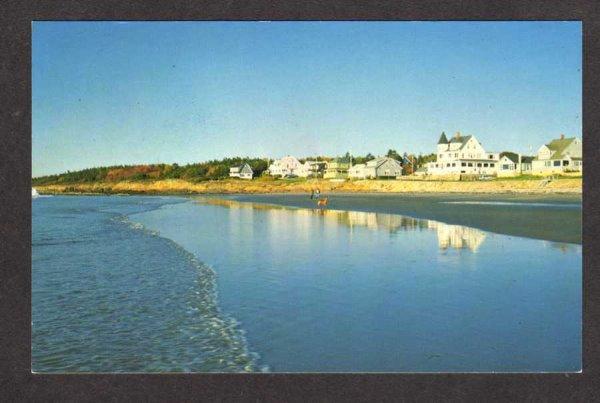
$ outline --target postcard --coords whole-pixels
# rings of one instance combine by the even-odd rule
[[[582,24],[571,21],[302,22],[170,21],[39,21],[32,24],[32,297],[31,372],[38,373],[502,373],[580,372],[582,368]]]

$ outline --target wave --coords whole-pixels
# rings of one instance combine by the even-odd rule
[[[200,322],[194,324],[188,335],[189,339],[202,344],[210,343],[212,338],[217,352],[211,352],[211,357],[198,357],[198,361],[190,363],[190,372],[197,372],[192,368],[202,368],[202,372],[268,372],[269,368],[265,365],[259,365],[260,357],[257,353],[250,351],[244,331],[241,327],[241,323],[231,316],[223,313],[218,305],[218,296],[216,282],[217,275],[214,269],[200,260],[194,255],[172,240],[161,236],[159,232],[146,228],[143,224],[132,221],[125,215],[114,216],[113,221],[125,226],[134,231],[140,231],[148,236],[157,237],[169,243],[182,257],[191,266],[197,271],[196,279],[188,295],[186,313],[192,316],[196,315]],[[207,362],[213,368],[206,368]]]

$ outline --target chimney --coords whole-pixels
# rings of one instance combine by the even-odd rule
[[[458,130],[455,134],[455,138],[458,138],[456,139],[460,138],[460,133]]]
[[[562,135],[561,133],[560,138],[562,141],[565,137],[565,135],[563,134]]]

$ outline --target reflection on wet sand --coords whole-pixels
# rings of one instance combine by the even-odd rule
[[[577,249],[576,245],[565,243],[549,241],[543,241],[544,246],[559,250],[563,253],[572,252],[576,250]]]
[[[360,227],[379,231],[384,230],[392,234],[400,231],[435,230],[437,234],[439,248],[445,250],[449,248],[460,249],[468,249],[475,253],[487,237],[485,232],[474,228],[457,225],[452,225],[430,220],[413,218],[395,214],[369,212],[320,209],[307,209],[248,202],[241,202],[233,200],[206,197],[198,199],[200,203],[226,207],[233,209],[248,209],[268,211],[273,222],[285,226],[293,222],[296,226],[305,227],[306,223],[302,218],[316,215],[323,217],[324,221],[343,225],[351,228]],[[301,230],[301,235],[309,236],[307,230],[303,235]]]

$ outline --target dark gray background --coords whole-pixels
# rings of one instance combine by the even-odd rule
[[[1,117],[0,125],[0,401],[24,401],[149,400],[156,401],[207,400],[280,401],[335,400],[370,401],[378,400],[468,401],[599,401],[600,397],[593,383],[600,383],[598,358],[599,342],[598,334],[600,263],[597,251],[600,219],[598,198],[600,135],[599,113],[600,107],[600,8],[595,1],[418,1],[286,1],[276,5],[274,1],[193,1],[189,0],[151,1],[8,1],[0,2],[1,35],[0,40]],[[584,85],[583,131],[585,164],[583,206],[584,322],[584,369],[582,374],[340,374],[320,375],[300,374],[210,375],[206,374],[170,375],[33,375],[30,371],[31,223],[31,24],[32,20],[582,20],[584,37],[583,67]]]

